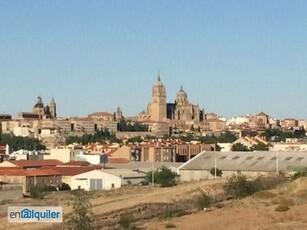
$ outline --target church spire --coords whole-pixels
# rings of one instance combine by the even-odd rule
[[[160,70],[158,70],[158,76],[157,81],[161,81],[160,76]]]

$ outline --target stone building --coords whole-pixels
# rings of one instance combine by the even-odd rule
[[[40,96],[37,98],[37,102],[34,106],[32,111],[34,114],[38,114],[40,118],[46,117],[47,118],[55,118],[57,117],[56,110],[56,104],[54,99],[52,96],[52,99],[49,105],[45,106],[44,105],[44,104],[41,97]]]
[[[157,80],[152,89],[152,96],[151,101],[148,106],[147,109],[147,114],[149,115],[149,119],[152,121],[158,121],[156,122],[162,121],[166,119],[166,90],[160,78],[160,74],[158,74],[158,76]]]
[[[159,74],[156,82],[152,88],[152,95],[151,100],[147,108],[147,112],[143,111],[138,116],[139,121],[143,121],[162,122],[168,120],[174,120],[188,122],[186,121],[195,122],[200,122],[204,120],[204,110],[199,108],[199,105],[196,105],[189,102],[187,94],[183,89],[183,87],[179,90],[176,96],[174,103],[166,103],[166,90],[160,78],[160,74]]]
[[[167,112],[168,110],[167,118],[171,119],[172,120],[193,121],[203,121],[204,119],[204,112],[203,110],[199,108],[199,105],[195,105],[189,102],[187,94],[183,89],[182,85],[181,88],[178,92],[176,96],[175,103],[168,103],[167,106]]]

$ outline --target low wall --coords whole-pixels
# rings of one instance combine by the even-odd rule
[[[23,198],[23,190],[22,185],[18,184],[3,184],[1,185],[0,186],[0,201],[5,200],[13,200]]]

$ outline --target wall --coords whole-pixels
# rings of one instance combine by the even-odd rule
[[[188,181],[207,180],[214,179],[214,177],[215,176],[211,175],[210,170],[179,170],[179,172],[180,178],[179,176],[180,181]],[[260,175],[265,175],[269,173],[269,172],[248,171],[247,171],[242,171],[240,172],[248,177],[256,177]],[[236,174],[239,172],[235,171],[223,171],[222,169],[222,177],[218,177],[221,178],[226,178],[230,177],[234,174]]]
[[[121,186],[121,178],[118,177],[104,172],[100,170],[95,170],[88,172],[84,173],[71,177],[71,189],[78,189],[78,186],[86,190],[90,190],[90,179],[102,179],[103,188],[101,189],[106,190],[112,189],[112,184],[114,184],[114,188],[120,188]]]
[[[48,176],[29,176],[27,177],[26,186],[26,192],[29,192],[31,188],[32,187],[36,185],[37,186],[44,187],[42,186],[52,185],[56,186],[61,184],[62,182],[62,176],[60,175],[52,175]]]
[[[26,191],[26,177],[24,176],[10,176],[0,175],[0,181],[4,182],[4,183],[21,184],[23,189],[23,192],[25,195]]]
[[[4,185],[0,185],[0,201],[5,200],[11,200],[19,199],[23,198],[23,188],[21,184],[2,184]]]
[[[112,153],[112,157],[115,158],[123,158],[129,160],[130,160],[131,150],[132,149],[128,146],[125,145],[121,147],[114,152]]]
[[[44,155],[44,159],[55,159],[63,162],[64,163],[70,162],[72,157],[73,157],[72,155],[72,151],[69,149],[51,149],[50,151],[50,155]]]

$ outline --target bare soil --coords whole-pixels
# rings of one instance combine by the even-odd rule
[[[259,230],[302,229],[307,229],[307,178],[303,178],[294,182],[281,186],[276,189],[259,193],[245,199],[240,200],[226,201],[223,208],[206,211],[201,211],[188,215],[163,221],[156,219],[136,224],[139,228],[152,230],[166,229],[166,227],[172,225],[176,227],[175,229],[187,229],[204,230],[208,229],[221,230],[245,230],[254,229]],[[116,190],[98,193],[96,198],[92,200],[94,214],[101,214],[129,207],[143,203],[158,202],[173,203],[192,196],[202,189],[214,195],[222,191],[223,180],[215,181],[203,181],[180,184],[174,187],[168,188],[163,188],[147,186],[129,186]],[[37,229],[58,229],[62,227],[61,225],[49,224],[10,224],[7,222],[6,211],[7,206],[40,205],[58,205],[64,207],[64,213],[71,211],[65,205],[70,194],[58,192],[49,195],[46,199],[36,201],[29,199],[14,201],[8,204],[0,205],[0,229],[16,229],[20,230]],[[279,205],[288,205],[291,210],[284,212],[278,212],[274,209]]]

